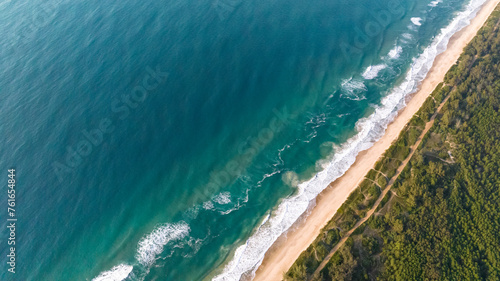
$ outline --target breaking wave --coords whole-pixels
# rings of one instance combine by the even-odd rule
[[[422,25],[421,20],[422,22],[422,18],[418,17],[412,17],[411,20],[412,23],[417,26],[421,26]]]
[[[366,69],[362,75],[364,79],[371,80],[377,77],[380,71],[388,67],[387,66],[386,64],[378,64],[380,65],[376,65],[370,66]]]
[[[171,241],[177,240],[186,237],[189,233],[190,229],[187,223],[183,222],[175,224],[163,224],[158,226],[149,234],[141,239],[138,244],[138,248],[135,257],[138,263],[139,264],[133,266],[125,264],[121,264],[112,268],[111,270],[103,272],[91,281],[121,281],[126,279],[132,272],[135,266],[141,266],[140,270],[147,273],[156,260],[157,256],[162,252],[165,245]],[[144,277],[139,277],[138,280],[143,280]]]
[[[398,59],[400,56],[403,50],[404,49],[400,46],[396,45],[394,48],[389,51],[388,56],[389,58],[394,59]]]
[[[352,100],[357,100],[355,101],[366,99],[366,97],[362,94],[367,91],[367,88],[363,82],[359,80],[351,78],[343,81],[341,85],[342,89],[341,97]]]
[[[428,6],[432,7],[436,7],[438,4],[442,2],[442,0],[434,0],[436,1],[432,1]]]
[[[133,266],[124,264],[122,264],[112,268],[111,270],[103,272],[98,276],[91,280],[94,281],[119,281],[123,280],[128,277],[128,275],[132,272],[133,268]]]

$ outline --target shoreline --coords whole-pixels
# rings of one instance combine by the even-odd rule
[[[402,130],[408,122],[419,109],[438,84],[442,82],[446,73],[455,63],[462,53],[464,48],[475,36],[477,32],[484,24],[499,3],[500,0],[487,0],[468,25],[453,35],[448,42],[447,49],[436,57],[430,71],[418,87],[418,91],[408,97],[406,106],[398,112],[397,116],[388,126],[383,136],[370,148],[359,153],[356,158],[355,163],[339,178],[331,183],[317,196],[315,206],[308,210],[305,215],[305,219],[302,218],[291,227],[289,231],[282,234],[266,253],[263,261],[256,271],[254,280],[282,280],[283,273],[287,271],[304,250],[314,241],[322,229],[335,214],[337,210],[357,187],[369,170],[373,168],[376,162],[397,138]]]

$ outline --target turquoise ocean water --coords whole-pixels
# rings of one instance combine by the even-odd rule
[[[0,206],[7,206],[7,169],[16,168],[17,255],[16,274],[7,273],[7,207],[0,211],[1,280],[238,280],[243,277],[250,277],[275,239],[284,232],[313,204],[316,195],[350,166],[358,152],[367,148],[376,140],[426,74],[436,55],[444,50],[449,37],[468,23],[484,0],[399,0],[338,0],[290,1],[192,0],[54,1],[0,1],[0,156],[0,166],[4,180]]]

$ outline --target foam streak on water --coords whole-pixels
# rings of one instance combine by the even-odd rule
[[[341,97],[352,100],[357,100],[357,101],[367,98],[363,95],[367,89],[363,81],[358,80],[351,77],[350,79],[347,79],[342,82],[342,90]]]
[[[421,26],[422,25],[421,20],[422,22],[422,18],[418,17],[412,17],[411,20],[413,24],[417,26]]]
[[[373,79],[377,77],[379,72],[387,67],[388,66],[384,64],[381,64],[377,65],[369,66],[362,75],[366,80],[370,80]]]
[[[441,4],[442,0],[434,0],[436,1],[432,1],[429,5],[431,7],[436,7],[440,2]]]
[[[92,281],[120,281],[125,279],[130,273],[133,269],[133,266],[129,265],[122,264],[114,267],[110,270],[102,273],[98,276],[93,279]]]
[[[157,256],[162,252],[165,245],[171,241],[180,239],[188,235],[190,230],[189,226],[184,222],[176,224],[163,224],[158,226],[149,234],[141,239],[138,244],[138,249],[135,257],[138,262],[147,272],[154,263]],[[91,281],[118,281],[125,280],[133,270],[133,266],[124,264],[122,264],[112,268],[111,270],[102,273],[96,277]]]
[[[237,249],[233,258],[225,267],[223,273],[212,279],[217,281],[228,280],[240,280],[244,273],[253,275],[263,259],[266,252],[281,234],[286,232],[307,210],[310,204],[314,204],[315,197],[333,181],[343,175],[354,162],[358,153],[371,147],[376,141],[382,137],[388,125],[397,115],[397,111],[405,106],[405,97],[415,92],[419,83],[423,80],[429,71],[436,57],[445,50],[451,36],[464,27],[470,24],[470,20],[475,16],[480,7],[484,4],[485,0],[472,0],[463,12],[460,12],[448,26],[442,29],[440,33],[418,58],[414,59],[411,68],[404,81],[384,98],[380,105],[375,108],[375,112],[368,117],[360,120],[356,126],[358,133],[339,148],[333,156],[331,161],[325,165],[323,170],[307,181],[300,184],[298,193],[290,198],[284,199],[277,209],[267,221],[257,229],[255,233],[248,239],[246,243]]]
[[[392,59],[398,59],[403,50],[401,46],[397,46],[397,45],[388,53],[388,57]]]

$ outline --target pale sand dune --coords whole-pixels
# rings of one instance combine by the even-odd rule
[[[466,46],[485,22],[500,0],[491,0],[486,2],[470,24],[452,37],[445,52],[437,57],[432,68],[422,83],[419,90],[412,97],[406,106],[388,127],[384,136],[369,149],[359,154],[354,164],[343,176],[332,183],[318,196],[316,205],[311,211],[306,219],[294,225],[292,230],[286,233],[286,237],[281,236],[267,253],[261,265],[258,269],[254,280],[281,280],[284,272],[288,270],[301,253],[309,246],[318,235],[320,231],[333,216],[341,205],[358,185],[367,173],[390,145],[398,136],[400,132],[425,101],[428,96],[443,79],[445,74],[456,61]]]

